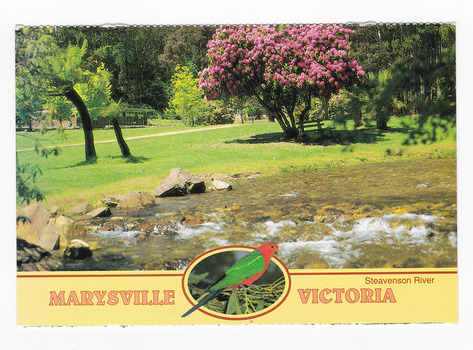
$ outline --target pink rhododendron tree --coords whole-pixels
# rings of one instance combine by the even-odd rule
[[[337,94],[342,87],[349,88],[355,84],[364,82],[365,73],[360,65],[349,58],[350,40],[355,31],[341,26],[303,25],[278,27],[249,25],[251,26],[231,26],[219,27],[211,40],[207,43],[209,64],[200,74],[200,87],[209,99],[215,99],[224,94],[230,94],[238,97],[251,96],[256,97],[259,102],[279,123],[286,135],[292,137],[297,135],[297,124],[304,121],[311,107],[311,99],[318,97],[328,99],[333,94]]]

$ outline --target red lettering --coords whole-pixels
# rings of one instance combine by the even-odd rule
[[[71,305],[71,303],[77,306],[77,305],[81,305],[80,304],[79,300],[75,291],[71,291],[69,295],[69,297],[66,303],[66,305]]]
[[[50,301],[49,306],[58,306],[56,305],[64,306],[65,304],[65,295],[64,297],[65,291],[60,291],[58,295],[55,291],[50,291]]]
[[[320,293],[319,298],[321,302],[327,304],[325,303],[330,303],[332,300],[332,298],[327,299],[325,295],[331,293],[331,290],[326,288],[327,289],[323,289]]]
[[[382,302],[381,299],[381,288],[375,288],[375,301],[376,303],[380,303]]]
[[[134,292],[133,290],[134,296],[134,305],[140,305],[140,292],[139,290],[135,290]]]
[[[310,295],[311,291],[310,289],[304,289],[306,290],[300,289],[298,289],[298,292],[302,303],[305,304],[307,303]]]
[[[374,293],[372,289],[366,288],[361,288],[361,303],[373,303],[374,301],[372,298]]]
[[[130,301],[131,301],[131,297],[133,293],[133,291],[124,291],[122,290],[119,292],[121,297],[124,304],[125,305],[129,305]]]
[[[117,298],[118,291],[114,290],[108,292],[108,298],[109,300],[107,302],[108,305],[117,305],[119,301],[118,296]]]
[[[151,305],[153,304],[151,300],[150,302],[148,299],[148,295],[147,297],[148,292],[147,290],[143,290],[141,291],[142,297],[142,305]]]
[[[394,296],[393,292],[391,288],[387,288],[383,299],[382,302],[385,303],[388,301],[391,303],[396,303],[396,300]]]
[[[345,290],[342,288],[335,288],[334,287],[333,292],[336,293],[336,298],[335,303],[342,303],[342,299],[341,296],[342,294]]]
[[[163,305],[163,301],[161,300],[159,300],[159,292],[161,291],[157,290],[153,290],[153,305]]]
[[[173,290],[165,290],[164,293],[164,305],[174,305],[175,303],[175,301],[170,299],[174,299],[175,295],[175,291]]]
[[[318,303],[318,291],[319,293],[318,289],[312,289],[312,303]]]
[[[92,299],[94,295],[95,294],[90,291],[81,291],[81,305],[94,305],[94,302],[93,304]]]
[[[103,299],[106,294],[106,291],[95,291],[93,292],[97,299],[98,299],[97,304],[98,305],[100,306],[105,305],[105,301],[104,303]]]
[[[360,294],[358,290],[354,288],[351,288],[347,290],[345,294],[345,299],[350,303],[355,303],[359,300],[360,296]],[[352,298],[351,293],[355,294],[354,295],[354,298]]]

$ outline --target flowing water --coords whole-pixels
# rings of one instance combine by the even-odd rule
[[[457,232],[456,225],[456,161],[452,159],[422,160],[367,164],[279,174],[231,181],[234,190],[173,198],[159,199],[158,204],[150,209],[137,211],[113,211],[113,217],[96,221],[94,231],[84,238],[94,249],[94,257],[78,262],[67,262],[68,269],[75,270],[182,269],[196,256],[210,249],[227,245],[242,245],[255,246],[271,240],[280,246],[279,257],[288,268],[360,268],[397,267],[453,267],[457,264],[456,253]]]

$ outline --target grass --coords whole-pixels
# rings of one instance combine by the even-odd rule
[[[285,140],[278,124],[266,122],[239,124],[226,128],[216,129],[208,127],[198,131],[194,128],[176,127],[122,129],[125,138],[158,134],[164,135],[157,137],[137,138],[127,141],[134,159],[124,159],[121,155],[113,130],[94,130],[98,159],[95,164],[86,164],[85,160],[82,130],[66,130],[60,138],[57,131],[50,131],[42,135],[38,133],[17,133],[17,147],[18,161],[22,163],[38,164],[43,172],[37,179],[37,185],[46,197],[46,206],[57,205],[65,208],[86,201],[94,205],[105,195],[117,195],[140,190],[152,191],[160,181],[164,179],[173,167],[185,168],[196,175],[219,172],[233,174],[246,171],[257,171],[263,174],[309,170],[325,167],[404,159],[456,157],[456,145],[454,133],[442,141],[424,145],[403,146],[409,130],[402,126],[400,118],[392,118],[389,125],[394,131],[380,133],[373,129],[357,132],[369,136],[356,139],[350,143],[345,142],[322,145],[297,143],[291,140]],[[30,135],[39,136],[42,146],[58,145],[61,149],[60,156],[43,158],[31,150],[23,150],[35,146]],[[168,132],[190,130],[195,132],[176,134],[163,134]],[[65,146],[71,144],[82,144],[75,146]],[[110,140],[114,142],[99,143]]]

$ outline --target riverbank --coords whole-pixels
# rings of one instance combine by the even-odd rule
[[[96,203],[106,195],[118,195],[134,191],[152,191],[167,175],[170,169],[176,167],[184,168],[198,175],[217,173],[233,174],[258,171],[262,176],[327,168],[349,165],[379,163],[415,159],[456,158],[456,145],[454,132],[444,140],[430,144],[410,146],[403,145],[410,131],[400,127],[402,119],[392,118],[389,124],[391,132],[382,132],[369,128],[353,132],[352,142],[326,142],[322,144],[306,144],[284,139],[279,126],[275,123],[264,122],[241,124],[220,129],[208,127],[199,130],[194,128],[183,129],[153,128],[122,130],[134,158],[128,159],[122,158],[111,130],[98,130],[94,131],[98,160],[93,164],[84,163],[84,149],[82,145],[78,145],[82,130],[67,130],[60,139],[50,131],[41,137],[41,145],[46,147],[56,144],[61,148],[60,156],[43,158],[31,150],[17,152],[19,162],[39,165],[43,175],[38,176],[36,184],[46,197],[45,207],[56,205],[65,209],[83,202]],[[31,148],[31,141],[17,134],[17,150]]]
[[[289,268],[337,268],[456,267],[457,216],[456,193],[456,161],[452,159],[430,159],[344,166],[307,172],[282,173],[231,180],[233,191],[213,191],[181,197],[159,198],[154,206],[136,210],[111,209],[111,215],[106,217],[76,216],[73,230],[66,234],[68,240],[81,239],[91,246],[93,257],[84,259],[63,259],[64,249],[56,250],[51,253],[64,262],[66,270],[115,270],[142,269],[146,270],[181,269],[196,256],[208,250],[227,245],[242,245],[257,246],[269,239],[280,246],[280,257]]]

